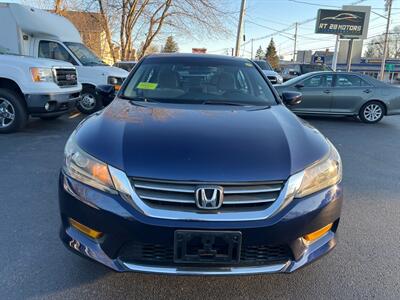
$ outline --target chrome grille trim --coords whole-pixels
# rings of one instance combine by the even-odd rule
[[[287,181],[285,181],[277,199],[268,206],[257,210],[240,209],[230,210],[204,211],[175,209],[177,210],[168,210],[164,208],[154,207],[150,205],[139,197],[133,187],[130,180],[124,172],[111,166],[108,166],[110,173],[115,186],[122,198],[141,214],[148,217],[172,220],[197,221],[211,221],[216,222],[239,221],[246,221],[265,220],[277,214],[293,200],[296,193],[301,184],[304,175],[304,171],[299,172],[290,176]]]
[[[185,204],[192,204],[193,208],[195,207],[195,193],[197,186],[205,184],[202,182],[185,182],[163,181],[150,179],[150,180],[131,178],[131,182],[137,195],[144,201],[150,201],[148,205],[164,205],[168,204],[173,205],[174,203]],[[283,185],[283,181],[273,181],[275,182],[237,183],[205,183],[208,184],[222,186],[224,190],[224,199],[222,209],[227,206],[244,206],[248,205],[253,206],[257,204],[260,205],[264,204],[268,205],[276,200]],[[165,207],[165,209],[174,210],[174,207]]]
[[[56,84],[61,87],[68,87],[77,86],[78,82],[76,69],[73,67],[54,67],[53,69],[53,73],[55,80]]]

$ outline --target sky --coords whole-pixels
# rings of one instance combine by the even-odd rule
[[[328,48],[333,51],[335,43],[335,36],[323,34],[314,34],[315,20],[304,22],[316,17],[319,8],[332,9],[337,9],[344,5],[356,2],[361,2],[357,5],[364,5],[372,7],[368,37],[372,38],[377,35],[384,32],[386,24],[386,19],[376,14],[385,15],[384,4],[385,0],[287,0],[247,0],[246,11],[244,25],[244,32],[246,39],[245,45],[241,47],[242,56],[251,57],[251,46],[250,39],[256,39],[253,43],[253,54],[260,45],[265,50],[269,42],[271,37],[261,38],[272,34],[279,54],[286,59],[290,59],[293,54],[294,43],[293,39],[295,22],[304,23],[298,26],[298,33],[297,50],[324,50]],[[237,16],[231,23],[227,24],[233,33],[225,38],[214,39],[198,40],[185,37],[176,37],[181,52],[191,52],[192,47],[202,47],[207,48],[207,53],[222,54],[230,53],[231,48],[235,46],[235,37],[241,0],[231,0],[231,6],[230,10],[235,11]],[[400,25],[400,0],[393,0],[392,20],[391,27]],[[21,2],[21,0],[0,0],[0,2]],[[280,34],[275,31],[285,30]],[[368,40],[363,43],[367,44]]]
[[[241,49],[244,56],[250,57],[251,44],[249,40],[258,38],[275,33],[273,37],[279,54],[289,59],[293,55],[294,43],[293,39],[295,22],[301,22],[315,18],[319,8],[332,9],[339,9],[343,5],[347,5],[356,2],[355,0],[304,0],[299,1],[283,0],[247,0],[244,30],[247,44]],[[303,24],[298,26],[298,35],[297,50],[324,50],[327,48],[334,49],[335,41],[335,36],[323,34],[314,34],[315,20]],[[182,51],[190,51],[192,45],[208,48],[208,52],[219,54],[224,54],[229,49],[235,45],[235,37],[234,35],[224,40],[200,41],[184,41],[179,43]],[[368,37],[372,37],[385,31],[386,19],[375,14],[371,13]],[[382,15],[385,15],[384,4],[384,0],[366,0],[358,5],[372,6],[372,11]],[[393,0],[392,21],[391,23],[392,27],[400,24],[400,0]],[[252,42],[254,54],[259,45],[265,50],[271,37]],[[240,7],[240,0],[232,0],[238,12]],[[291,27],[292,28],[280,34],[276,34],[276,31],[282,30]]]

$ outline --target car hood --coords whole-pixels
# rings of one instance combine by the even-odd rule
[[[224,182],[283,180],[323,157],[328,152],[328,146],[324,137],[314,128],[297,117],[282,105],[276,105],[269,108],[248,109],[223,106],[197,105],[149,104],[142,106],[135,105],[126,100],[116,99],[104,110],[87,118],[78,128],[76,136],[78,145],[85,151],[98,159],[126,172],[127,176],[169,180]]]
[[[125,70],[117,67],[111,66],[90,66],[94,69],[93,70],[100,72],[106,76],[112,76],[122,78],[126,78],[129,74],[130,73]]]
[[[272,70],[262,70],[265,75],[268,76],[277,76],[278,74],[278,73]]]
[[[44,67],[48,68],[57,67],[72,67],[74,66],[70,63],[62,61],[50,59],[41,58],[37,58],[29,56],[6,54],[0,54],[0,62],[9,64],[16,65],[31,67]]]

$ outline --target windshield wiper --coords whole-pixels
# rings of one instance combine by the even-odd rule
[[[212,105],[221,105],[238,106],[247,106],[250,104],[246,103],[232,102],[228,101],[212,100],[206,100],[201,103],[201,104]]]
[[[136,102],[147,102],[160,103],[160,101],[155,100],[155,99],[142,96],[130,97],[124,95],[120,95],[119,98]]]

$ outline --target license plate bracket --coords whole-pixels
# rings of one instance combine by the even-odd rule
[[[174,237],[174,263],[200,264],[204,263],[221,264],[234,264],[239,263],[242,238],[241,232],[237,231],[204,231],[182,230],[176,230]]]

